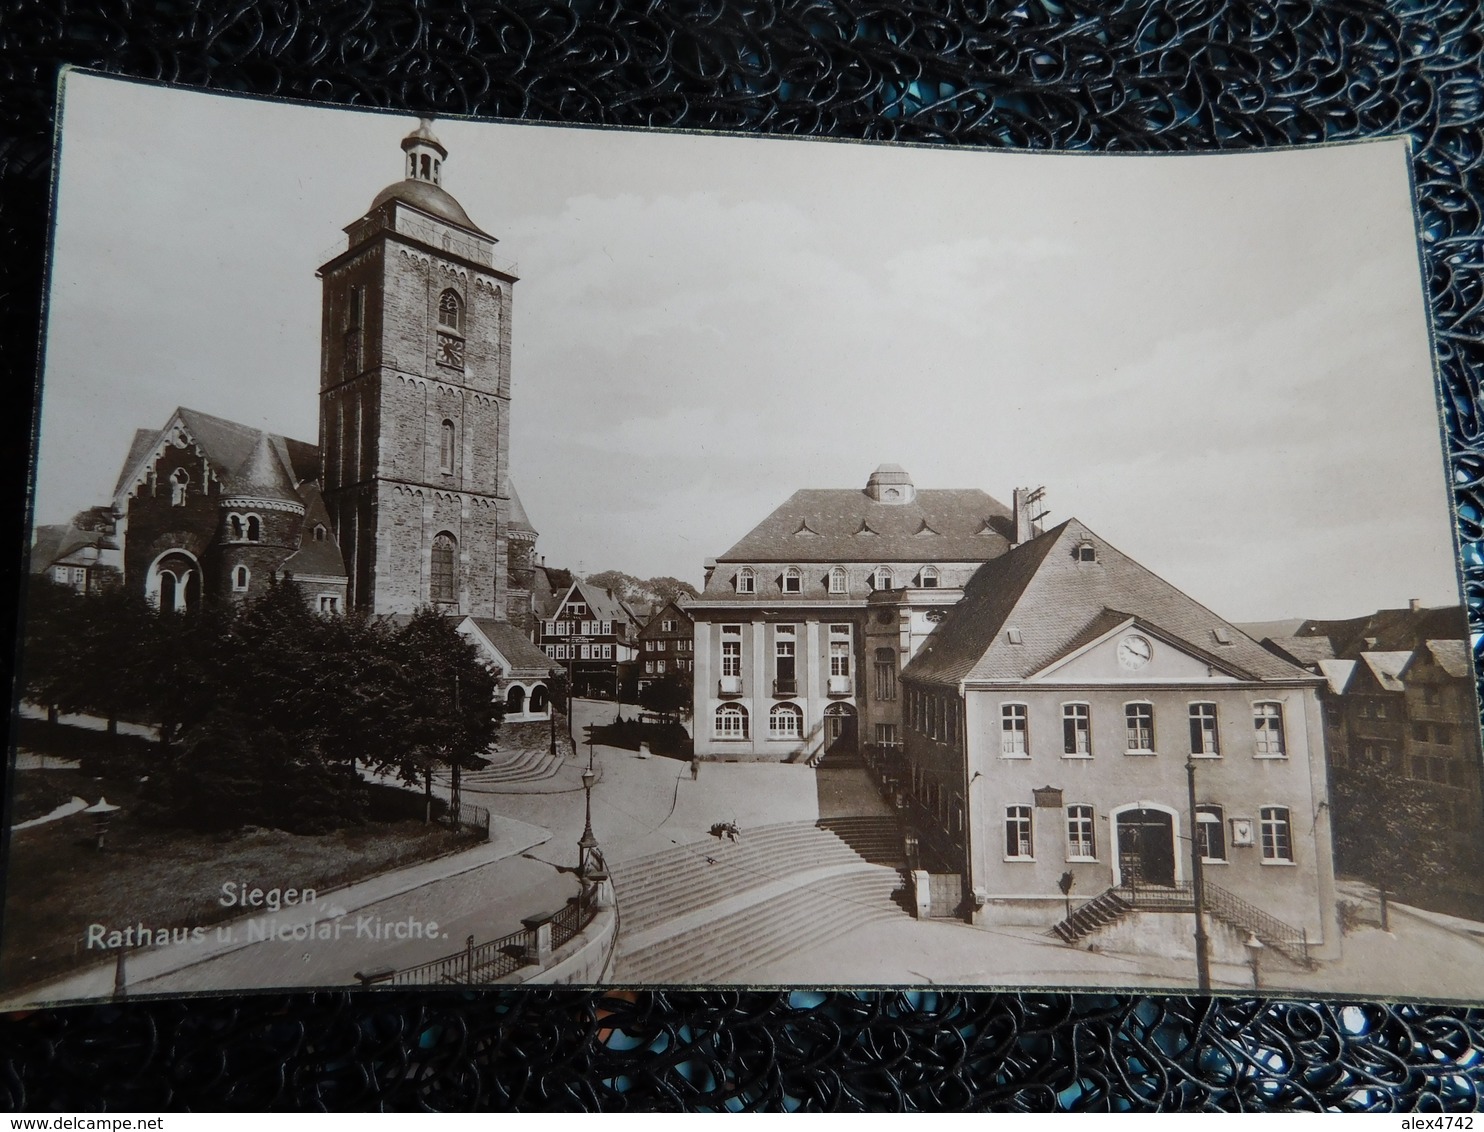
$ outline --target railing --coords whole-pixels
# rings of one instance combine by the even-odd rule
[[[464,950],[417,966],[401,969],[383,969],[355,976],[363,985],[384,984],[397,986],[450,984],[473,985],[494,983],[518,971],[521,967],[536,964],[538,927],[521,929],[493,940],[476,944],[472,935],[468,937]],[[598,909],[591,900],[585,903],[574,900],[550,917],[551,949],[559,948],[572,940],[595,918]]]
[[[1203,884],[1203,908],[1218,918],[1251,934],[1296,962],[1309,966],[1310,960],[1306,930],[1286,923],[1206,879]],[[1153,885],[1126,881],[1114,891],[1136,911],[1185,912],[1194,910],[1193,885],[1188,881],[1167,885]]]
[[[850,676],[829,675],[827,683],[827,694],[831,696],[850,696],[853,690],[852,680]]]
[[[718,696],[740,696],[743,691],[742,678],[738,676],[721,676],[718,682]]]
[[[773,682],[773,695],[779,697],[791,697],[798,695],[798,683],[796,678],[776,678]]]
[[[1262,941],[1307,967],[1311,965],[1306,929],[1296,928],[1276,918],[1209,881],[1203,883],[1205,907],[1215,915],[1249,931]]]
[[[457,812],[450,811],[448,816],[450,825],[455,827],[466,826],[472,829],[482,830],[487,841],[490,833],[491,817],[490,812],[487,808],[461,800],[459,808]]]

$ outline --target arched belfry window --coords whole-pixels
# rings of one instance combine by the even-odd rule
[[[183,468],[178,468],[168,477],[171,488],[171,500],[172,506],[185,506],[187,489],[190,482],[189,473]]]
[[[261,541],[262,535],[262,526],[261,519],[256,515],[248,515],[246,519],[246,536],[248,541],[256,542]]]
[[[431,602],[438,604],[452,604],[457,602],[455,563],[456,541],[451,533],[444,531],[434,537],[431,553]]]
[[[235,513],[229,514],[229,534],[230,538],[237,541],[241,541],[244,537],[244,527],[242,517]]]
[[[455,440],[456,432],[454,423],[450,420],[443,420],[440,431],[440,470],[444,473],[452,473],[455,469]]]
[[[440,328],[462,333],[464,328],[464,303],[456,290],[450,288],[443,291],[439,298],[438,309],[438,321]]]
[[[249,588],[250,576],[250,570],[245,566],[238,565],[233,572],[233,590],[236,592],[244,592]]]

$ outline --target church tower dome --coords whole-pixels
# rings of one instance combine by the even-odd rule
[[[401,145],[406,157],[403,179],[388,186],[375,197],[367,213],[372,213],[391,200],[400,201],[446,222],[494,241],[492,237],[477,226],[457,200],[442,187],[441,171],[449,152],[432,131],[432,119],[422,118],[415,129],[402,139]]]

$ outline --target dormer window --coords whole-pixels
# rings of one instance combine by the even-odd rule
[[[836,566],[829,571],[829,593],[834,594],[844,594],[848,592],[848,574],[845,568],[841,566]]]
[[[872,577],[873,588],[877,590],[891,590],[894,586],[894,573],[889,567],[882,565],[875,570]]]
[[[934,566],[924,566],[919,575],[919,586],[924,589],[933,588],[938,588],[939,582],[939,571]]]
[[[1095,545],[1089,540],[1084,539],[1078,543],[1075,553],[1075,557],[1078,562],[1093,562],[1097,561],[1097,557]]]
[[[313,541],[320,542],[326,541],[327,535],[327,528],[322,524],[315,524],[313,531]]]
[[[736,579],[736,591],[740,594],[755,594],[755,573],[751,568],[745,567],[738,571]]]
[[[790,567],[785,570],[782,579],[782,591],[787,594],[798,594],[802,592],[802,572],[796,567]]]

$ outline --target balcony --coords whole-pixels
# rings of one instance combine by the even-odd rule
[[[730,696],[739,696],[743,694],[742,677],[738,676],[723,676],[718,679],[718,695],[723,697]]]
[[[798,695],[798,683],[796,678],[776,678],[773,682],[773,697],[793,697]]]
[[[832,697],[850,697],[853,693],[853,679],[847,675],[829,675],[827,685],[827,694]]]

